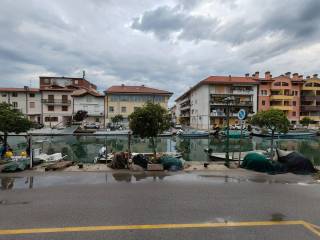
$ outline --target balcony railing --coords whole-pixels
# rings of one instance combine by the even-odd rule
[[[320,101],[320,96],[312,96],[308,95],[310,96],[301,96],[301,100],[304,101],[314,101],[315,100]]]
[[[315,105],[301,105],[301,110],[302,112],[309,111],[320,111],[320,107],[319,105],[313,106]]]
[[[226,105],[233,106],[253,106],[253,102],[251,101],[247,101],[233,102],[229,104],[225,103],[227,102],[222,102],[210,101],[211,106],[212,105],[223,106],[228,106]]]
[[[215,112],[211,112],[210,115],[212,117],[226,117],[226,114],[225,113]],[[230,115],[228,116],[233,117],[237,117],[238,115],[238,113],[230,113]]]
[[[293,96],[291,95],[271,95],[270,98],[270,100],[292,100],[293,98]]]
[[[50,105],[71,105],[71,100],[65,100],[59,99],[60,100],[53,99],[55,100],[49,99],[44,99],[43,98],[42,103]]]

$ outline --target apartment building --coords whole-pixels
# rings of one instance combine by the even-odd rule
[[[41,123],[41,94],[38,88],[30,88],[26,86],[27,87],[21,88],[0,88],[0,102],[5,102],[10,104],[16,109],[27,116],[30,120],[34,122]]]
[[[88,116],[85,120],[90,123],[96,122],[94,123],[99,123],[102,128],[105,124],[104,125],[105,117],[105,108],[104,103],[105,105],[104,97],[106,97],[93,89],[89,90],[85,89],[81,89],[77,90],[72,93],[73,103],[73,115],[75,115],[78,111],[83,110],[87,112]]]
[[[314,74],[313,77],[307,76],[302,86],[301,93],[301,97],[300,116],[300,120],[301,120],[305,117],[307,117],[313,120],[316,124],[320,125],[320,79],[319,79],[317,74]]]
[[[89,90],[91,89],[96,90],[96,86],[88,81],[82,78],[56,77],[50,77],[40,76],[40,90],[42,94],[42,111],[43,125],[52,127],[59,126],[63,126],[67,125],[71,122],[74,111],[73,108],[73,99],[72,95],[74,91],[81,89],[85,89]]]
[[[259,78],[259,72],[255,72],[255,78],[259,80],[259,110],[267,110],[271,108],[282,110],[286,115],[290,122],[294,124],[299,122],[300,118],[300,105],[301,89],[304,83],[302,75],[295,73],[291,76],[290,71],[283,75],[276,77],[271,76],[270,72],[266,72],[264,78]]]
[[[155,103],[159,103],[163,107],[167,109],[168,107],[168,101],[173,93],[166,91],[148,87],[144,86],[128,86],[123,84],[119,86],[112,86],[105,91],[105,108],[106,124],[111,123],[111,118],[120,113],[124,118],[124,124],[128,124],[128,117],[136,108],[141,107],[148,101]]]
[[[258,79],[251,77],[248,74],[243,77],[235,76],[211,76],[201,81],[182,95],[176,99],[176,114],[178,117],[178,122],[184,125],[199,129],[211,129],[216,126],[223,126],[226,122],[226,115],[229,107],[230,113],[230,124],[238,124],[237,114],[240,109],[246,109],[249,114],[253,114],[257,112],[258,102],[257,98],[258,94]],[[226,101],[227,98],[232,99],[231,101]]]

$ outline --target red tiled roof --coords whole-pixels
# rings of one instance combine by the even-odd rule
[[[214,84],[218,83],[225,84],[242,83],[246,84],[247,83],[254,84],[258,84],[258,81],[252,77],[246,77],[222,76],[211,76],[201,81],[202,84]]]
[[[23,88],[0,88],[0,92],[26,92],[26,90]],[[30,92],[39,92],[39,89],[37,88],[29,88],[27,91]]]
[[[259,84],[258,79],[256,79],[253,77],[243,77],[233,76],[229,75],[231,76],[210,76],[203,80],[199,82],[187,91],[180,96],[174,101],[176,101],[180,99],[188,94],[193,90],[202,85],[219,84]]]
[[[154,94],[167,95],[171,95],[174,93],[166,91],[148,87],[141,85],[143,86],[131,86],[121,85],[119,86],[112,86],[105,91],[107,94],[110,93],[118,93],[137,94]]]
[[[88,94],[96,97],[103,97],[105,96],[96,91],[86,90],[88,89],[80,89],[75,91],[74,91],[72,95],[73,96],[78,97],[83,96]]]

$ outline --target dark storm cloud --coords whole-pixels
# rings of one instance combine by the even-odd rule
[[[178,38],[193,41],[208,39],[210,38],[210,34],[215,28],[217,24],[216,19],[206,17],[198,16],[193,16],[188,14],[181,10],[179,5],[173,8],[166,6],[162,6],[157,8],[153,10],[147,11],[140,17],[134,18],[131,27],[137,30],[154,33],[158,38],[163,39],[169,39],[172,35],[172,34],[178,33]]]
[[[140,17],[133,19],[132,28],[145,32],[151,32],[161,39],[169,39],[177,34],[179,38],[189,41],[209,40],[225,42],[234,45],[239,45],[271,34],[282,33],[287,35],[292,38],[297,38],[303,41],[310,37],[319,36],[320,13],[318,14],[320,10],[320,0],[307,0],[303,1],[297,0],[288,0],[286,1],[266,1],[263,7],[258,5],[246,14],[234,18],[226,23],[219,24],[219,17],[198,17],[190,14],[190,12],[181,10],[178,5],[175,7],[161,6],[155,9],[144,12]],[[297,44],[301,41],[292,41],[287,38],[288,43]],[[237,6],[235,1],[229,1],[233,7]],[[189,7],[195,5],[194,1],[191,1]]]

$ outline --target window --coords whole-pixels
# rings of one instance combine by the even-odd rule
[[[29,96],[31,98],[35,97],[35,93],[30,93]]]
[[[264,107],[265,103],[265,100],[262,100],[262,104]]]
[[[18,106],[18,102],[12,102],[12,106],[15,108],[19,107]]]
[[[296,106],[296,101],[293,101],[293,106]]]
[[[58,117],[45,117],[45,122],[57,122],[58,121]]]
[[[78,85],[76,84],[78,84],[78,80],[74,80],[74,84]]]
[[[140,107],[134,107],[134,111],[135,111]]]
[[[114,107],[113,106],[109,106],[109,112],[114,112]]]
[[[281,82],[276,82],[275,81],[274,86],[281,86]]]
[[[63,103],[67,103],[68,101],[68,95],[62,95],[62,101]]]
[[[282,82],[282,86],[288,86],[290,85],[286,82]]]
[[[313,84],[311,83],[307,83],[306,82],[305,87],[312,87]]]
[[[35,108],[35,102],[29,102],[29,107],[31,108]]]
[[[62,111],[68,111],[68,106],[62,106]]]
[[[48,111],[54,111],[54,107],[55,106],[52,105],[48,106]]]
[[[54,95],[48,95],[48,102],[49,102],[53,103],[54,101]]]
[[[292,116],[296,116],[296,112],[292,112]]]
[[[315,82],[314,85],[314,87],[320,87],[320,84]]]
[[[12,97],[18,97],[18,93],[17,92],[13,92],[12,95]]]
[[[92,100],[91,96],[87,96],[86,98],[87,102],[92,102]]]
[[[95,118],[95,122],[99,123],[100,121],[100,119],[99,118]]]
[[[121,112],[124,113],[126,112],[126,107],[121,107]]]
[[[6,93],[2,93],[2,97],[7,97],[7,94]]]
[[[46,84],[50,84],[50,79],[44,79],[44,83]]]

